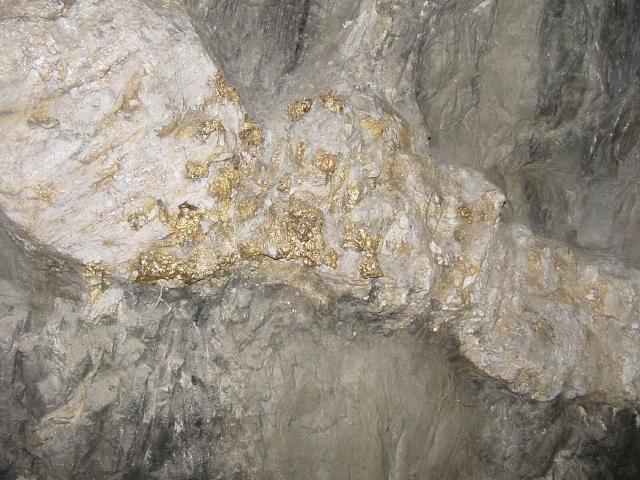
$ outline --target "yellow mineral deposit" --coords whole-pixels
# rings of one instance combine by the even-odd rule
[[[331,174],[335,172],[337,165],[338,160],[338,156],[330,153],[325,150],[321,149],[315,153],[313,162],[316,167],[323,172],[327,174]]]
[[[179,205],[177,215],[170,214],[162,201],[158,201],[158,208],[159,212],[158,216],[161,221],[169,230],[172,238],[177,244],[182,245],[188,242],[194,242],[200,240],[205,236],[200,223],[202,214],[197,207],[186,202]]]
[[[248,199],[240,201],[236,209],[237,218],[241,221],[247,220],[255,216],[259,206],[259,202],[257,197],[253,197]]]
[[[358,268],[358,272],[362,278],[378,278],[384,275],[377,256],[377,252],[381,245],[382,239],[381,235],[373,233],[366,228],[349,223],[344,227],[343,246],[346,248],[351,248],[363,253]]]
[[[184,261],[180,262],[177,267],[180,280],[187,284],[192,284],[197,282],[206,278],[217,278],[228,274],[228,270],[236,263],[237,259],[236,255],[219,256],[213,249],[207,248],[201,248],[193,251],[189,255]]]
[[[358,182],[351,182],[347,187],[346,203],[347,207],[352,208],[359,204],[364,197],[365,193],[364,185]]]
[[[379,278],[383,276],[383,272],[380,266],[379,261],[375,253],[368,252],[364,252],[363,256],[358,266],[358,272],[362,278]]]
[[[106,262],[100,261],[93,261],[85,264],[84,278],[89,285],[93,287],[90,293],[90,300],[94,301],[109,288],[109,284],[106,278],[110,271],[110,269]]]
[[[237,103],[239,99],[238,95],[234,87],[230,84],[226,82],[223,72],[219,71],[215,74],[215,85],[217,93],[220,97],[229,101]]]
[[[335,113],[342,113],[344,106],[344,102],[338,95],[335,91],[329,91],[321,94],[320,99],[324,107]]]
[[[344,227],[343,246],[346,248],[351,248],[365,252],[367,251],[375,253],[379,248],[381,244],[382,238],[379,234],[374,234],[366,228],[349,223]]]
[[[323,263],[328,266],[335,270],[337,267],[338,260],[338,256],[337,252],[333,249],[330,248],[325,251],[323,262]]]
[[[322,264],[334,264],[331,253],[327,256],[324,237],[324,215],[322,211],[314,207],[309,201],[293,198],[289,205],[279,227],[284,233],[284,242],[279,247],[281,258],[292,260],[300,260],[304,265],[312,267]]]
[[[213,133],[222,134],[225,132],[225,128],[219,119],[211,117],[200,122],[197,127],[195,132],[196,136],[200,138],[205,140],[209,138]]]
[[[311,99],[307,98],[303,98],[292,102],[287,106],[287,113],[291,121],[295,121],[300,119],[308,113],[311,109],[313,103]]]
[[[143,211],[137,211],[132,213],[127,216],[127,221],[130,226],[132,230],[137,231],[139,230],[149,223],[148,215]]]
[[[263,244],[258,241],[253,240],[251,241],[243,242],[238,245],[238,252],[241,258],[246,259],[256,259],[264,255],[265,248]]]
[[[34,193],[38,199],[50,206],[52,205],[56,194],[56,189],[54,185],[50,183],[41,183],[36,185],[34,189]]]
[[[242,130],[240,130],[239,135],[240,139],[245,147],[248,148],[260,145],[264,142],[264,137],[263,132],[261,127],[258,123],[250,121],[246,121]]]
[[[277,190],[282,193],[284,193],[288,192],[291,188],[292,184],[291,177],[287,175],[281,178],[278,182],[277,186]]]
[[[471,208],[469,206],[465,205],[460,205],[457,210],[458,216],[462,219],[467,223],[471,224],[474,220],[473,216],[473,212]]]
[[[381,121],[370,115],[365,115],[360,121],[360,125],[368,131],[370,135],[376,138],[381,136],[384,132],[386,128],[385,124]]]
[[[89,279],[99,277],[97,278],[102,278],[109,272],[109,268],[106,262],[100,261],[93,261],[85,264],[85,277]]]
[[[304,162],[306,150],[306,145],[305,141],[301,140],[296,145],[295,159],[297,163],[301,164]]]
[[[223,167],[219,173],[208,186],[208,194],[220,201],[229,201],[231,198],[232,192],[240,183],[239,170],[232,165],[228,164]]]
[[[209,162],[196,162],[188,161],[186,164],[186,174],[187,178],[194,179],[200,179],[205,178],[209,176],[209,170],[210,166]]]
[[[133,267],[136,281],[142,283],[154,283],[160,280],[171,280],[176,279],[188,285],[210,277],[219,277],[228,273],[228,269],[235,264],[237,259],[235,255],[219,256],[211,250],[201,249],[195,250],[182,260],[172,253],[152,249],[139,255],[134,262]]]
[[[470,224],[476,222],[491,222],[495,221],[496,211],[495,213],[495,208],[490,198],[483,198],[467,204],[460,205],[457,209],[458,216],[466,222]]]
[[[169,280],[176,278],[179,274],[179,262],[174,255],[155,250],[152,250],[147,252],[140,254],[135,261],[133,267],[136,276],[135,281],[142,283],[154,283],[161,279]]]

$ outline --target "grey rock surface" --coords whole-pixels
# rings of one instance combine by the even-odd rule
[[[575,1],[553,0],[525,1],[439,1],[427,38],[423,45],[417,83],[417,98],[427,126],[431,130],[433,151],[443,161],[474,166],[485,171],[504,188],[511,205],[511,219],[527,224],[542,234],[615,255],[637,266],[639,259],[640,211],[638,205],[638,182],[640,154],[637,130],[640,120],[638,109],[640,53],[640,39],[637,26],[640,19],[640,4],[635,1]]]
[[[483,171],[506,192],[511,220],[531,226],[538,233],[616,255],[638,266],[639,259],[638,150],[639,37],[637,33],[640,11],[637,1],[578,0],[492,1],[468,0],[398,1],[354,1],[314,0],[294,2],[201,0],[186,1],[207,48],[216,56],[246,98],[252,112],[266,116],[289,95],[298,96],[334,85],[369,89],[386,100],[415,127],[423,121],[431,141],[431,150],[440,162],[467,165]],[[253,80],[266,62],[275,76],[257,86]],[[249,55],[218,55],[218,51],[239,51],[245,45]],[[242,24],[233,24],[235,10],[244,8]]]
[[[27,251],[15,233],[3,228],[2,277],[2,350],[0,380],[0,472],[4,478],[97,478],[229,479],[328,478],[336,479],[437,478],[634,478],[638,473],[638,417],[634,411],[560,400],[537,402],[512,393],[505,384],[485,376],[458,355],[446,336],[434,335],[424,323],[394,335],[384,335],[384,323],[360,318],[362,306],[347,298],[312,299],[306,291],[265,275],[231,276],[214,289],[111,286],[121,296],[116,308],[99,311],[87,304],[82,269],[50,255],[44,259]]]
[[[638,478],[640,421],[636,410],[640,396],[640,273],[637,269],[636,149],[636,5],[632,2],[579,2],[254,0],[14,1],[0,3],[0,278],[0,478],[368,479],[469,478],[485,479]]]

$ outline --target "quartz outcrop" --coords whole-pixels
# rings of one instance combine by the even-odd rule
[[[292,84],[258,101],[255,90],[268,74],[236,87],[217,60],[216,31],[203,29],[202,1],[31,1],[0,5],[0,221],[2,229],[0,356],[2,406],[0,473],[71,478],[106,475],[121,478],[291,478],[423,478],[426,471],[447,478],[513,478],[471,453],[454,461],[447,457],[456,440],[467,435],[484,455],[502,458],[513,470],[533,475],[524,459],[535,444],[544,458],[532,479],[578,467],[556,453],[563,449],[579,456],[580,448],[567,440],[592,421],[618,428],[620,446],[634,435],[632,413],[616,414],[600,404],[626,408],[637,404],[640,394],[640,272],[619,259],[537,234],[513,220],[503,192],[475,169],[441,161],[429,152],[429,133],[418,120],[423,104],[408,100],[409,76],[390,60],[371,61],[364,46],[368,41],[397,53],[414,47],[388,42],[406,11],[385,2],[361,2],[357,28],[345,23],[344,76],[331,66],[319,78],[311,78],[311,59],[328,53],[317,44],[302,58],[300,38],[287,72]],[[490,433],[495,421],[507,429],[513,415],[529,419],[531,430],[514,432],[514,444],[497,441]],[[380,73],[381,64],[398,74],[396,86],[384,89],[358,82]],[[426,6],[398,35],[403,40],[433,12]],[[473,421],[457,403],[477,398]],[[353,457],[331,447],[359,442]],[[373,21],[381,36],[359,29]],[[568,401],[575,398],[596,402],[585,407]],[[306,4],[299,15],[319,15]],[[500,414],[492,413],[496,401],[505,402]],[[595,443],[605,435],[590,429]],[[276,68],[262,59],[266,73]],[[220,57],[232,69],[233,58]]]

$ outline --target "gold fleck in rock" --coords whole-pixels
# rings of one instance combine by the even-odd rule
[[[309,201],[297,198],[293,198],[284,213],[272,227],[272,233],[278,239],[276,259],[300,260],[305,266],[314,267],[327,262],[331,262],[331,257],[325,252],[324,231],[324,215],[322,211],[314,207]]]
[[[154,283],[161,279],[171,280],[177,277],[179,273],[179,265],[180,263],[174,255],[169,254],[156,251],[152,251],[140,254],[135,261],[133,267],[136,273],[135,281],[142,283]]]
[[[344,231],[343,246],[346,248],[352,248],[362,252],[363,256],[358,267],[358,270],[362,278],[378,278],[384,276],[378,260],[376,253],[380,247],[382,240],[381,235],[371,233],[368,229],[351,224],[347,224]]]
[[[173,228],[173,234],[177,241],[181,244],[189,240],[200,240],[204,235],[201,225],[200,226],[201,215],[198,208],[184,201],[179,207],[179,210]]]
[[[92,261],[94,262],[89,262],[85,264],[85,277],[90,278],[94,277],[98,277],[102,278],[109,272],[109,268],[106,262],[100,261]]]
[[[454,228],[453,235],[454,239],[459,243],[462,243],[465,239],[466,236],[464,231],[462,229],[458,228],[456,228],[455,230]]]
[[[44,202],[49,205],[52,205],[53,203],[56,192],[56,188],[51,184],[46,183],[42,183],[37,185],[34,189],[36,197],[40,200]]]
[[[335,270],[337,267],[338,256],[335,250],[333,249],[327,249],[325,252],[324,257],[324,261],[323,259],[324,264]]]
[[[277,190],[282,193],[284,193],[288,192],[291,188],[292,183],[291,178],[290,176],[283,176],[279,181],[277,185]]]
[[[367,252],[365,251],[373,252],[377,251],[380,246],[382,239],[381,235],[371,233],[368,229],[351,224],[347,224],[344,230],[343,245],[346,248],[351,248]]]
[[[258,202],[257,198],[250,198],[239,203],[236,210],[238,218],[241,221],[249,219],[255,216],[258,208]]]
[[[367,115],[360,120],[360,125],[364,128],[368,130],[370,134],[374,137],[380,137],[384,133],[385,129],[385,124],[381,121],[369,115]]]
[[[311,109],[313,103],[311,99],[307,98],[303,98],[292,102],[287,106],[287,112],[290,120],[294,121],[298,120],[308,113]]]
[[[362,259],[358,266],[358,270],[362,278],[379,278],[383,276],[383,272],[381,268],[377,257],[375,253],[365,252]]]
[[[239,185],[240,181],[238,170],[231,165],[227,165],[222,168],[217,177],[209,184],[208,189],[209,195],[221,201],[226,201],[230,200],[233,189]]]
[[[237,93],[234,87],[230,84],[226,82],[223,72],[219,71],[215,75],[215,84],[216,90],[219,96],[228,100],[232,102],[238,102],[239,98]]]
[[[365,195],[365,191],[363,185],[359,183],[350,183],[347,188],[346,205],[350,208],[354,207],[361,202]]]
[[[282,152],[281,146],[279,144],[276,149],[273,152],[271,156],[271,161],[274,166],[278,164],[280,160]]]
[[[194,179],[199,179],[208,177],[209,173],[209,166],[210,168],[209,162],[196,163],[194,162],[188,161],[186,165],[186,172],[187,178]]]
[[[244,122],[244,128],[239,132],[239,136],[246,149],[247,148],[259,145],[263,143],[264,137],[261,126],[255,122]]]
[[[264,255],[264,245],[257,241],[248,241],[238,245],[238,251],[242,259],[254,259]]]
[[[186,202],[179,204],[177,215],[171,215],[162,201],[158,201],[159,213],[159,218],[169,229],[174,240],[181,245],[191,241],[199,241],[205,236],[200,223],[201,218],[201,214],[198,208]]]
[[[497,215],[494,203],[493,203],[492,198],[487,197],[483,197],[457,207],[457,213],[459,217],[469,224],[479,222],[484,222],[491,223],[495,222]]]
[[[320,170],[325,173],[330,174],[334,173],[336,169],[338,158],[338,156],[321,149],[322,150],[317,151],[314,157],[314,165]]]
[[[208,191],[209,195],[221,201],[226,201],[230,200],[233,187],[229,180],[223,176],[215,178],[208,186]]]
[[[286,225],[288,233],[294,238],[302,242],[306,242],[322,233],[323,229],[323,212],[314,207],[306,201],[294,200],[286,213]]]
[[[305,162],[304,161],[306,150],[306,143],[302,140],[300,140],[297,145],[296,148],[295,158],[296,162],[301,163]]]
[[[166,226],[170,226],[170,225],[172,221],[172,217],[163,201],[158,199],[157,203],[158,211],[158,219]]]
[[[109,266],[104,261],[96,261],[92,262],[85,263],[85,269],[84,276],[87,283],[93,287],[92,291],[90,293],[90,298],[92,302],[94,301],[110,287],[109,283],[106,278],[110,270]]]
[[[206,139],[210,137],[213,133],[221,134],[225,132],[224,126],[222,124],[217,118],[212,117],[202,121],[198,125],[196,131],[196,135],[202,139]]]
[[[149,223],[149,219],[145,213],[141,211],[131,213],[127,216],[127,220],[132,230],[137,231],[139,230]]]
[[[331,111],[335,113],[339,113],[342,112],[344,104],[343,100],[333,91],[329,91],[321,94],[320,99],[324,106]]]
[[[154,283],[160,280],[166,280],[179,279],[188,285],[210,277],[218,277],[228,274],[229,268],[235,264],[237,255],[219,256],[214,252],[207,250],[197,250],[193,252],[185,259],[180,259],[172,254],[155,250],[140,254],[133,263],[133,268],[136,274],[135,281],[141,283]]]
[[[607,295],[609,291],[609,287],[604,283],[599,281],[589,286],[585,286],[582,290],[582,292],[587,301],[591,304],[596,311],[602,314],[604,314],[606,308],[605,303]]]
[[[210,277],[220,277],[228,274],[230,268],[236,263],[237,257],[236,255],[219,256],[214,250],[201,249],[193,252],[184,261],[179,263],[178,268],[178,278],[188,284],[192,284]]]
[[[466,206],[467,205],[463,205],[458,207],[457,212],[459,217],[461,218],[466,222],[470,224],[473,223],[474,219],[473,212],[470,207]]]

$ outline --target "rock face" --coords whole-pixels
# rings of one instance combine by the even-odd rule
[[[276,2],[282,9],[273,9],[271,1],[185,0],[209,52],[237,51],[247,45],[247,56],[218,57],[240,91],[248,98],[253,112],[269,112],[282,97],[342,83],[371,91],[384,98],[414,126],[424,123],[430,133],[432,150],[440,163],[462,164],[482,170],[503,188],[510,202],[508,212],[514,221],[530,225],[536,232],[593,249],[604,250],[638,266],[639,255],[638,162],[638,69],[640,65],[637,25],[640,20],[640,7],[635,0],[552,0],[516,1],[444,0],[423,2],[310,0],[306,2]],[[271,82],[257,86],[252,80],[267,62],[276,73]],[[241,8],[244,22],[233,24],[234,12]]]
[[[539,126],[531,118],[556,118],[539,139],[589,130],[578,108],[614,111],[583,82],[570,109],[568,80],[557,73],[587,60],[569,60],[577,48],[563,43],[567,6],[531,1],[520,9],[492,2],[399,2],[47,1],[0,4],[0,168],[0,281],[0,443],[0,475],[9,478],[507,478],[635,478],[639,473],[637,404],[640,397],[640,273],[620,260],[633,257],[634,215],[615,215],[623,236],[597,237],[598,213],[613,204],[560,203],[553,160],[560,151],[551,146],[539,185],[553,193],[530,202],[529,177],[538,167],[520,169],[523,140]],[[578,47],[591,49],[589,34],[636,8],[623,2],[612,11],[593,4],[598,13]],[[559,48],[557,65],[536,58],[542,87],[531,73],[533,55],[512,55],[516,36],[532,51]],[[592,165],[633,162],[625,141],[614,139],[611,154],[590,154]],[[578,182],[562,192],[591,192],[600,170],[571,172]],[[579,212],[581,231],[570,236],[559,218]],[[514,18],[541,18],[541,29],[516,29]],[[632,93],[624,92],[626,126],[632,130]],[[523,81],[502,89],[501,67]],[[528,226],[512,222],[533,219],[533,210],[555,212]],[[468,166],[483,169],[504,187],[508,196]],[[627,197],[626,178],[609,180]],[[610,66],[624,81],[626,68]],[[579,15],[569,29],[572,33],[582,25]],[[505,115],[494,122],[498,104]],[[533,91],[546,94],[532,102]]]
[[[611,2],[598,0],[581,1],[545,0],[511,2],[463,0],[439,2],[431,19],[431,29],[424,44],[417,79],[418,102],[427,126],[432,132],[434,154],[442,161],[470,165],[486,170],[505,189],[514,221],[529,224],[540,233],[613,254],[637,266],[640,256],[637,239],[640,234],[637,182],[640,150],[637,131],[640,120],[637,101],[640,85],[638,77],[640,44],[637,28],[640,17],[640,4],[632,0]]]
[[[527,393],[540,400],[561,397],[592,396],[615,403],[631,400],[637,401],[640,384],[638,374],[638,295],[640,291],[640,277],[637,271],[627,269],[617,260],[606,260],[571,249],[559,242],[544,241],[519,225],[504,225],[499,231],[494,248],[485,260],[487,267],[486,289],[482,292],[479,311],[467,312],[452,323],[466,356],[488,373],[506,380],[515,391]]]

